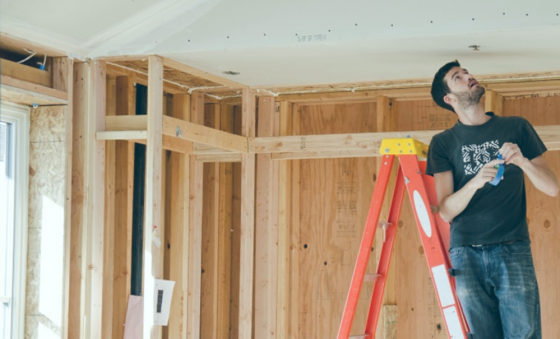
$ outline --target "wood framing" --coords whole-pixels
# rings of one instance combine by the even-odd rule
[[[210,154],[236,152],[247,153],[248,149],[247,142],[247,138],[179,119],[173,117],[163,116],[163,135],[168,137],[168,139],[174,138],[195,143],[195,154]],[[106,131],[98,134],[100,138],[111,141],[113,137],[122,140],[128,140],[143,139],[140,133],[128,133],[133,131],[138,132],[142,132],[146,131],[146,116],[108,116],[106,120]],[[108,133],[109,131],[113,132],[117,131],[121,133]]]
[[[429,144],[433,136],[442,131],[405,131],[401,132],[391,132],[369,133],[295,136],[258,138],[249,138],[249,148],[251,153],[273,153],[272,158],[278,160],[324,158],[376,157],[380,155],[379,150],[382,140],[388,138],[402,138],[408,135],[426,144]],[[560,133],[560,126],[536,126],[535,129],[549,150],[554,150],[559,149]]]
[[[0,35],[0,39],[2,42],[2,44],[12,49],[21,49],[26,48],[35,52],[53,57],[66,57],[67,53],[29,40],[13,36],[10,34],[3,32]]]
[[[141,84],[148,87],[148,74],[133,69],[127,68],[121,65],[111,63],[107,62],[107,73],[117,76],[128,76],[132,78],[134,82]],[[173,83],[164,80],[163,87],[165,92],[172,94],[184,94],[188,93],[189,89],[183,86]]]
[[[46,98],[52,98],[51,100],[57,101],[61,104],[68,104],[68,93],[63,91],[40,85],[17,79],[6,75],[2,75],[1,80],[1,84],[8,87],[16,88],[23,92],[30,92],[40,94]]]
[[[154,279],[162,279],[163,273],[163,264],[162,260],[163,250],[161,243],[164,233],[163,225],[161,224],[162,216],[161,204],[162,196],[162,118],[163,104],[162,98],[163,88],[163,63],[160,57],[150,56],[149,61],[148,111],[146,166],[146,196],[144,230],[144,246],[143,289],[144,314],[143,327],[144,339],[161,339],[161,326],[153,326],[153,305]]]
[[[241,165],[241,229],[240,252],[240,280],[239,303],[239,338],[251,338],[253,329],[253,287],[254,241],[255,185],[255,154],[242,154]],[[248,137],[254,137],[256,130],[256,94],[254,90],[247,89],[243,89],[242,120],[242,135]]]
[[[32,106],[33,104],[42,105],[64,105],[68,104],[67,96],[66,94],[62,95],[57,90],[56,96],[52,96],[54,90],[46,87],[25,82],[2,76],[1,79],[2,83],[0,86],[0,99],[3,100],[25,105]]]
[[[134,143],[129,141],[116,141],[115,148],[115,161],[114,165],[115,175],[115,200],[114,207],[115,211],[114,230],[114,254],[113,317],[113,338],[121,338],[124,334],[124,324],[126,317],[128,299],[131,293],[131,276],[132,236],[134,161]],[[115,110],[117,115],[126,116],[135,116],[135,105],[134,86],[131,77],[122,76],[116,78],[116,94]]]
[[[497,93],[493,90],[488,90],[487,92],[486,90],[485,103],[485,110],[488,112],[492,112],[496,114],[497,115],[503,115],[503,103],[504,99],[503,96]]]
[[[206,72],[184,64],[168,58],[164,58],[164,66],[166,66],[180,71],[186,73],[205,79],[218,83],[233,89],[244,88],[248,88],[248,86],[240,84],[234,81]]]
[[[204,168],[203,218],[202,229],[202,257],[201,302],[201,338],[217,339],[218,303],[219,252],[220,190],[220,168],[219,163],[205,163]],[[220,111],[220,105],[205,103],[204,125],[215,129],[219,129],[221,120]]]
[[[255,312],[254,316],[255,328],[254,338],[276,338],[276,323],[277,271],[277,244],[278,238],[276,198],[278,194],[278,163],[272,161],[270,154],[261,154],[257,156],[256,181],[256,191],[255,240]],[[259,96],[257,136],[261,137],[266,136],[273,136],[275,116],[275,103],[273,97]]]
[[[218,246],[218,279],[217,302],[218,303],[216,336],[219,338],[228,338],[230,331],[231,288],[232,288],[231,272],[232,260],[232,240],[233,218],[233,164],[229,163],[219,163],[219,187],[220,193],[219,197]],[[220,110],[220,129],[229,133],[233,133],[234,127],[234,116],[233,107],[225,105],[221,105]]]
[[[202,221],[203,199],[203,163],[196,160],[196,157],[190,156],[190,185],[189,228],[189,261],[188,265],[189,269],[188,287],[187,338],[192,339],[200,338],[201,286],[201,266],[202,244]],[[203,125],[204,121],[204,94],[196,91],[191,94],[191,122]]]
[[[171,152],[168,169],[171,173],[170,179],[170,194],[171,200],[168,207],[171,211],[169,235],[170,255],[169,259],[170,271],[169,279],[176,282],[173,295],[173,301],[171,307],[168,331],[168,338],[187,339],[188,312],[187,305],[188,294],[189,260],[188,256],[189,246],[189,180],[190,160],[188,155]],[[186,94],[175,94],[173,98],[173,116],[178,119],[190,120],[190,96]]]
[[[105,63],[99,61],[95,61],[90,64],[90,91],[87,148],[88,157],[87,164],[87,190],[88,194],[87,203],[87,229],[86,236],[87,245],[86,265],[87,269],[85,293],[86,297],[85,306],[85,317],[91,321],[86,321],[85,330],[86,338],[95,339],[103,339],[103,333],[107,333],[106,327],[111,325],[103,322],[103,313],[110,305],[104,304],[104,293],[105,269],[104,265],[105,249],[104,207],[105,189],[105,181],[104,177],[105,167],[105,142],[96,139],[96,133],[104,130],[105,119],[106,87]]]
[[[44,87],[52,88],[53,84],[52,73],[33,67],[16,63],[12,61],[4,59],[0,59],[0,67],[2,76],[6,76],[23,81],[43,86]]]
[[[169,136],[173,136],[198,143],[230,151],[245,153],[247,153],[247,139],[244,137],[225,132],[212,128],[184,121],[170,117],[164,117],[163,126],[163,133]]]
[[[82,278],[85,273],[84,267],[87,247],[83,245],[87,228],[88,207],[87,202],[89,195],[86,188],[88,187],[87,164],[89,160],[88,153],[88,120],[89,88],[90,84],[89,77],[89,64],[80,62],[73,65],[73,98],[72,103],[73,118],[72,123],[73,127],[72,142],[72,169],[71,174],[72,186],[72,196],[70,240],[70,250],[67,254],[69,263],[69,288],[67,300],[67,338],[79,338],[83,330],[83,318],[85,311],[85,292],[81,285],[86,281]]]
[[[65,57],[64,66],[67,69],[63,72],[64,78],[53,79],[57,87],[63,84],[71,84],[67,90],[69,102],[65,110],[65,127],[66,131],[65,136],[66,148],[65,189],[65,196],[66,196],[64,208],[65,213],[64,220],[64,254],[64,285],[63,325],[62,327],[63,335],[67,337],[69,332],[69,317],[70,301],[69,296],[72,272],[71,265],[72,238],[72,206],[73,160],[73,111],[74,107],[73,102],[73,61]]]
[[[290,226],[291,212],[291,192],[292,172],[291,163],[288,161],[279,162],[278,169],[278,179],[279,183],[278,190],[278,246],[277,257],[278,255],[277,274],[278,279],[277,288],[277,338],[288,338],[289,328],[289,300],[290,296],[289,291],[289,278],[290,274],[289,257]],[[286,101],[280,102],[279,134],[284,137],[292,134],[292,104]]]
[[[116,158],[116,141],[107,141],[105,144],[105,176],[104,219],[104,263],[103,304],[107,306],[102,315],[102,322],[104,325],[102,335],[103,338],[112,337],[113,333],[114,318],[113,313],[115,308],[114,305],[115,300],[114,295],[114,282],[115,264],[118,260],[115,260],[115,221],[117,212],[115,208]],[[112,115],[116,114],[116,79],[107,77],[106,80],[106,108],[105,112],[106,116]]]

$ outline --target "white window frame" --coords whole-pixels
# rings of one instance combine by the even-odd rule
[[[5,122],[12,123],[14,126],[16,160],[14,166],[15,173],[17,173],[15,181],[15,226],[13,238],[13,252],[12,263],[13,261],[11,306],[12,309],[11,320],[11,338],[24,338],[26,294],[27,261],[28,239],[28,197],[29,175],[29,132],[30,118],[29,107],[5,102],[0,102],[0,119]]]

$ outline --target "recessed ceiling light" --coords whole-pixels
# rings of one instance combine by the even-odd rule
[[[240,73],[241,72],[229,71],[224,71],[223,74],[232,75],[239,75]]]

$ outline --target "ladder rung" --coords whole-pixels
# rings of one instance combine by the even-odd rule
[[[361,335],[350,335],[349,339],[367,339],[371,338],[371,336],[367,334],[363,334]]]
[[[364,281],[374,282],[378,280],[378,279],[382,277],[382,275],[376,274],[366,274],[364,278]]]

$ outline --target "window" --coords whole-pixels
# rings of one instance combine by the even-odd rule
[[[2,103],[0,107],[0,338],[23,338],[24,321],[27,241],[27,212],[28,166],[29,144],[28,140],[29,130],[29,118],[28,109],[24,107]]]

